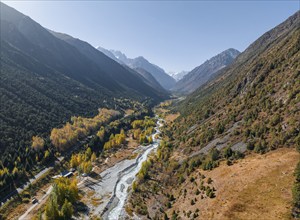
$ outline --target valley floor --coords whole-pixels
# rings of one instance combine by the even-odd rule
[[[293,173],[299,159],[299,153],[294,149],[282,148],[262,155],[258,154],[252,154],[230,166],[225,163],[221,163],[219,167],[211,171],[196,170],[191,176],[195,177],[195,182],[191,183],[189,179],[182,184],[180,189],[176,189],[177,193],[181,190],[187,189],[187,193],[185,198],[181,195],[174,193],[176,200],[171,209],[167,211],[168,216],[172,216],[173,211],[180,210],[179,215],[183,220],[188,217],[184,216],[183,209],[187,212],[195,213],[196,209],[200,210],[198,219],[289,219],[292,207],[292,194],[291,190],[294,182],[294,178]],[[216,197],[212,199],[208,198],[201,199],[200,195],[196,195],[195,192],[200,184],[200,171],[208,180],[209,176],[213,180],[212,185],[216,190]],[[197,198],[195,204],[191,206],[191,200]]]

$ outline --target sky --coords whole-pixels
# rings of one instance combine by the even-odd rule
[[[279,24],[300,9],[300,0],[269,1],[237,1],[141,1],[44,1],[19,1],[2,1],[6,4],[27,15],[45,27],[58,32],[66,33],[89,43],[95,47],[99,46],[109,49],[120,50],[131,58],[143,56],[151,62],[161,67],[167,72],[178,72],[184,70],[188,71],[201,64],[213,56],[229,48],[233,48],[243,51],[254,41],[264,33]]]

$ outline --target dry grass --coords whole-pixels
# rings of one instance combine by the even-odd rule
[[[212,184],[216,189],[216,198],[212,199],[208,198],[201,199],[200,195],[196,196],[195,191],[200,184],[197,181],[197,185],[190,183],[188,179],[183,185],[182,190],[187,189],[187,195],[185,199],[182,195],[177,195],[180,189],[173,190],[177,198],[173,208],[167,211],[170,217],[173,210],[180,210],[180,216],[184,219],[188,218],[183,213],[184,209],[187,213],[190,209],[194,213],[197,208],[200,210],[200,219],[262,219],[266,220],[271,219],[290,219],[292,195],[291,190],[294,180],[293,172],[299,159],[299,154],[293,149],[280,149],[263,155],[253,154],[231,166],[222,163],[219,167],[211,171],[198,170],[193,175],[198,177],[200,172],[208,178],[210,177],[214,180]],[[190,200],[197,198],[196,204],[191,206]]]
[[[130,137],[126,139],[128,148],[131,149],[136,149],[139,145],[138,141],[133,139],[131,135]]]
[[[17,219],[27,211],[32,205],[31,200],[33,198],[29,198],[29,203],[22,203],[20,204],[15,208],[10,211],[7,217],[7,219]],[[51,183],[46,183],[48,184],[43,185],[36,193],[34,197],[38,199],[40,202],[40,200],[48,189],[50,187]],[[42,207],[40,206],[45,202],[43,201],[33,210],[29,214],[27,218],[29,219],[37,213],[38,207]]]
[[[130,115],[135,112],[134,111],[133,109],[126,109],[125,112],[126,115]]]
[[[136,152],[137,153],[133,153],[129,156],[128,157],[129,160],[136,159],[139,154]]]
[[[89,198],[93,196],[95,193],[96,192],[91,190],[86,193],[87,194],[87,198],[88,196]]]
[[[157,108],[155,109],[158,113],[162,113],[161,114],[169,112],[170,110],[163,108]]]
[[[103,203],[102,199],[100,198],[93,197],[92,199],[91,197],[91,204],[95,207],[96,207]]]
[[[168,123],[172,122],[181,115],[179,114],[181,113],[177,113],[175,114],[167,114],[165,117],[165,121]]]

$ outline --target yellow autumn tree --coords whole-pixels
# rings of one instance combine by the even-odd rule
[[[97,133],[98,138],[99,137],[101,141],[103,141],[105,136],[105,127],[104,129],[103,125]]]
[[[37,136],[33,136],[32,139],[32,148],[36,150],[40,150],[44,148],[45,142],[43,138]]]
[[[97,158],[97,157],[95,153],[94,151],[91,157],[91,162],[95,162]]]
[[[54,128],[51,132],[50,137],[51,143],[61,151],[63,151],[67,149],[76,143],[80,139],[86,137],[89,133],[93,131],[98,127],[105,123],[107,123],[115,117],[121,113],[113,110],[104,109],[100,109],[98,115],[92,118],[74,117],[71,118],[71,123],[67,122],[62,128]],[[100,130],[99,137],[103,139],[105,134],[104,130]]]

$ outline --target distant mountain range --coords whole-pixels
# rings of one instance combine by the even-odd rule
[[[183,76],[183,78],[177,82],[175,86],[172,89],[172,91],[185,94],[190,93],[194,91],[202,85],[204,84],[211,79],[221,70],[225,67],[232,63],[233,61],[240,53],[238,50],[230,48],[231,49],[226,50],[219,54],[213,57]]]
[[[1,2],[1,74],[0,87],[1,93],[0,100],[1,104],[0,113],[0,132],[2,136],[0,142],[0,150],[5,148],[13,150],[17,147],[28,144],[33,135],[42,134],[68,120],[73,115],[91,116],[95,114],[100,107],[117,107],[114,98],[131,99],[154,104],[168,97],[167,93],[159,87],[159,91],[153,87],[151,82],[136,71],[128,68],[111,59],[87,43],[67,35],[54,32],[46,29],[29,17],[6,5]]]
[[[145,71],[149,72],[164,89],[169,90],[174,86],[176,82],[175,79],[168,75],[163,69],[156,65],[151,63],[143,57],[141,56],[137,57],[133,59],[129,58],[123,53],[119,51],[115,50],[108,50],[99,46],[98,45],[97,49],[109,57],[120,63],[120,64],[124,64],[134,69],[136,68],[145,70]]]
[[[136,67],[138,68],[133,68],[133,70],[135,70],[137,72],[147,80],[147,82],[145,82],[150,84],[148,85],[150,85],[158,91],[160,91],[164,93],[167,91],[161,86],[161,85],[153,76],[153,75],[144,69],[142,68]]]
[[[188,72],[189,74],[189,71],[182,71],[180,72],[169,72],[168,74],[172,77],[177,81],[181,80]]]

